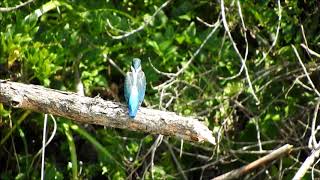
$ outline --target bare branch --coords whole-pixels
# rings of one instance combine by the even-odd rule
[[[302,178],[305,174],[309,168],[310,168],[316,159],[317,158],[318,158],[320,154],[320,149],[318,145],[318,148],[314,150],[310,156],[308,156],[297,172],[293,178],[295,180],[302,179]]]
[[[216,26],[215,24],[210,24],[204,21],[204,20],[197,16],[196,19],[203,24],[208,27],[212,28]]]
[[[211,38],[214,33],[218,28],[220,25],[220,19],[218,19],[215,24],[214,28],[212,28],[212,30],[207,36],[199,47],[193,54],[192,56],[185,65],[183,65],[181,69],[175,73],[173,74],[169,73],[171,74],[166,73],[166,75],[168,75],[173,76],[170,79],[159,85],[153,88],[155,89],[159,89],[166,88],[166,87],[171,85],[172,82],[174,82],[174,80],[188,68],[191,63],[200,52],[209,39]]]
[[[47,147],[49,143],[53,140],[54,136],[56,135],[57,125],[56,121],[53,115],[50,114],[50,116],[52,119],[54,126],[53,125],[53,130],[50,137],[49,136],[48,142],[47,140],[44,147],[43,147],[41,147],[41,148],[35,155],[34,157],[33,155],[33,158],[29,167],[28,171],[29,173],[31,169],[37,158],[42,152],[43,150],[44,152],[44,148],[45,147]],[[30,110],[29,112],[31,112]]]
[[[254,118],[254,123],[256,128],[257,134],[257,139],[259,147],[259,151],[263,151],[262,145],[261,142],[261,137],[260,133],[261,135],[259,124],[257,118]]]
[[[314,56],[318,57],[319,58],[320,58],[320,54],[312,50],[304,44],[301,44],[302,47],[307,50],[307,52]]]
[[[150,58],[148,58],[149,62],[151,66],[154,70],[156,72],[161,75],[163,75],[169,77],[175,76],[175,74],[173,73],[169,73],[163,72],[157,69],[152,63]]]
[[[214,23],[215,27],[212,30],[204,40],[197,50],[194,53],[187,63],[183,66],[182,67],[175,75],[176,76],[178,76],[185,71],[194,59],[200,52],[204,46],[214,33],[220,25],[220,20],[219,18],[215,24]]]
[[[268,54],[269,54],[276,44],[279,34],[281,22],[282,16],[282,9],[281,5],[280,0],[277,1],[278,7],[278,23],[276,33],[276,35],[272,44],[268,51],[264,54],[262,59],[257,63],[258,65],[262,62],[264,61]]]
[[[14,11],[27,5],[33,2],[34,1],[36,0],[30,0],[28,1],[27,1],[19,5],[12,7],[7,7],[3,8],[5,7],[0,7],[0,12],[7,12]]]
[[[168,148],[169,151],[175,163],[180,174],[184,180],[187,180],[188,179],[185,173],[184,173],[180,163],[179,162],[173,151],[173,149],[171,145],[168,141],[164,141],[164,142]]]
[[[293,146],[288,144],[287,144],[275,150],[271,153],[253,162],[238,169],[233,170],[229,172],[214,178],[213,180],[232,179],[237,179],[241,176],[246,174],[257,168],[282,157],[283,156],[290,153],[292,149]]]
[[[47,124],[48,114],[45,114],[44,123],[43,133],[42,144],[42,150],[41,165],[41,180],[44,180],[45,162],[45,149],[46,145],[45,147],[46,141],[46,134]]]
[[[315,86],[310,77],[306,69],[306,68],[303,63],[301,59],[297,50],[294,45],[291,45],[299,61],[300,65],[301,65],[304,72],[307,78],[309,83],[314,91],[318,97],[320,97],[320,93],[319,92],[315,87]]]
[[[151,158],[150,167],[151,175],[151,179],[154,179],[153,170],[154,165],[154,161],[155,153],[157,149],[161,144],[163,140],[163,135],[159,134],[161,135],[158,135],[157,139],[155,140],[154,145],[151,150]]]
[[[224,4],[224,0],[221,0],[221,8],[222,20],[225,30],[227,33],[231,42],[232,42],[234,49],[239,57],[241,61],[243,69],[244,69],[247,81],[249,85],[249,88],[253,96],[256,101],[256,104],[260,104],[260,102],[257,96],[256,95],[251,82],[247,67],[245,63],[247,62],[245,60],[240,53],[234,40],[229,29],[226,19],[225,8]],[[241,7],[239,5],[240,10],[238,11],[241,12]]]
[[[199,142],[206,141],[215,144],[215,139],[212,135],[212,133],[204,124],[193,118],[180,116],[172,112],[168,112],[144,108],[140,108],[136,118],[133,120],[128,117],[127,112],[127,107],[122,104],[104,100],[98,97],[94,98],[80,96],[74,93],[61,91],[50,89],[35,85],[29,85],[8,81],[0,80],[0,102],[8,104],[16,108],[21,108],[39,112],[48,113],[60,116],[84,123],[96,124],[105,126],[131,130],[136,131],[142,131],[157,134],[176,136],[187,140]]]
[[[49,11],[53,10],[54,9],[59,9],[59,6],[64,5],[59,1],[57,1],[53,0],[55,1],[50,1],[44,4],[39,8],[37,9],[32,13],[28,15],[23,19],[26,20],[27,20],[32,17],[35,16],[38,18],[41,17],[41,16]]]
[[[239,0],[237,2],[239,16],[240,16],[242,27],[244,31],[244,37],[246,45],[245,53],[244,62],[246,62],[248,53],[248,42],[246,33],[247,29],[246,29],[242,13],[241,5]],[[243,63],[239,71],[236,75],[230,77],[224,78],[221,79],[227,80],[231,80],[240,76],[243,71],[245,63],[244,65]]]
[[[109,35],[114,39],[121,39],[126,38],[142,30],[148,25],[149,25],[158,13],[172,1],[170,0],[167,1],[160,6],[149,19],[144,22],[143,23],[141,26],[136,29],[133,30],[129,32],[126,32],[125,34],[117,36],[115,36]],[[109,23],[111,22],[107,21],[109,26],[114,29],[114,27]]]
[[[320,104],[320,100],[318,98],[317,102],[314,112],[312,121],[311,130],[311,134],[310,134],[308,147],[311,149],[315,149],[318,145],[316,138],[316,124],[317,116],[319,109]]]
[[[113,67],[114,67],[124,76],[127,74],[115,63],[112,59],[107,57],[106,55],[105,57]]]

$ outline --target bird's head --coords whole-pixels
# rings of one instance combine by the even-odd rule
[[[139,69],[141,69],[141,60],[138,58],[134,58],[132,62],[132,66],[135,70],[136,71]]]

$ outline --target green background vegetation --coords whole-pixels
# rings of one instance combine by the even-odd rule
[[[315,0],[307,1],[281,1],[281,18],[278,37],[279,9],[276,1],[267,0],[261,1],[241,0],[242,13],[247,31],[243,29],[238,11],[237,1],[225,1],[226,18],[234,41],[243,57],[246,51],[246,35],[248,43],[247,69],[255,93],[260,103],[254,98],[244,71],[237,76],[242,64],[222,23],[204,45],[200,52],[194,56],[197,50],[214,27],[210,27],[200,20],[213,25],[221,16],[220,1],[198,0],[174,0],[161,10],[154,18],[150,18],[165,1],[156,0],[134,1],[80,1],[63,0],[53,1],[38,0],[16,11],[0,12],[0,78],[14,81],[42,85],[50,88],[69,91],[76,91],[78,73],[84,86],[85,94],[92,97],[99,95],[105,99],[124,103],[123,92],[124,76],[110,63],[110,59],[125,72],[129,70],[133,57],[142,58],[142,64],[147,80],[147,88],[144,105],[151,108],[172,111],[185,116],[193,116],[202,121],[213,131],[218,141],[218,146],[183,142],[183,156],[179,157],[181,141],[173,137],[166,137],[155,153],[153,173],[155,179],[183,179],[182,172],[190,179],[211,178],[241,166],[262,156],[259,146],[260,141],[262,150],[271,150],[288,143],[294,145],[294,151],[289,155],[245,176],[249,178],[263,178],[273,177],[291,179],[310,151],[307,147],[310,135],[310,126],[318,95],[310,87],[291,45],[295,46],[315,86],[319,90],[319,58],[309,54],[299,44],[308,42],[308,47],[316,52],[320,53],[320,23],[319,2]],[[57,134],[46,149],[46,179],[68,179],[72,178],[89,179],[103,178],[110,179],[122,179],[128,177],[135,179],[151,179],[150,165],[151,157],[148,152],[157,136],[143,133],[91,125],[77,124],[66,119],[56,117],[58,124]],[[40,157],[37,153],[41,147],[44,114],[15,109],[0,104],[0,136],[2,140],[9,133],[13,126],[18,126],[7,141],[1,141],[0,150],[0,179],[40,179]],[[177,73],[191,58],[195,58],[175,80],[165,88],[158,87],[169,79],[166,75],[157,73],[150,63],[162,72]],[[146,21],[151,21],[143,30],[121,39],[115,38],[140,27]],[[1,0],[0,7],[9,7],[18,5],[20,0]],[[52,131],[53,124],[49,117],[48,136]],[[320,177],[319,170],[315,170],[315,176]],[[311,170],[305,177],[311,176]]]

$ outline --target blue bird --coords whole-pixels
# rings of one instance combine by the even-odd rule
[[[136,115],[139,107],[144,99],[146,87],[146,80],[144,72],[142,70],[141,64],[141,60],[137,58],[134,58],[132,62],[131,71],[132,72],[127,72],[125,79],[124,88],[124,93],[126,101],[128,105],[128,109],[130,118],[135,118]]]

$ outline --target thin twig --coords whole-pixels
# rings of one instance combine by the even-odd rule
[[[306,46],[308,45],[303,44],[299,44],[306,50],[308,50],[306,51],[312,55],[317,56],[315,57],[320,58],[320,54],[312,50],[308,47]]]
[[[224,4],[224,0],[221,0],[221,8],[222,20],[225,30],[227,33],[233,45],[234,49],[239,57],[240,59],[245,72],[246,78],[249,85],[249,90],[250,88],[251,93],[256,101],[257,106],[260,102],[253,88],[248,71],[248,70],[245,63],[246,63],[239,51],[235,42],[236,41],[234,41],[228,26],[226,19],[225,8]]]
[[[201,170],[203,171],[208,168],[213,167],[217,167],[217,165],[220,161],[221,164],[221,162],[225,162],[226,160],[230,159],[230,155],[227,155],[223,156],[216,160],[212,162],[210,162],[204,165],[196,167],[193,167],[189,169],[183,171],[184,173],[188,173],[189,172]],[[177,173],[176,175],[178,175]]]
[[[125,31],[124,31],[120,29],[116,28],[111,24],[109,19],[107,19],[107,23],[109,27],[113,30],[115,30],[124,34],[129,32]],[[108,34],[109,34],[109,33],[108,32]]]
[[[231,153],[238,154],[249,154],[258,155],[262,155],[267,154],[272,152],[272,150],[261,150],[257,151],[251,150],[230,150]]]
[[[14,11],[27,5],[33,2],[34,1],[36,0],[30,0],[28,1],[27,1],[19,5],[12,7],[7,7],[3,8],[5,7],[0,7],[0,12],[7,12]]]
[[[304,27],[302,24],[300,26],[303,39],[306,46],[308,49],[308,42],[305,34]],[[307,52],[310,57],[310,54],[308,50]]]
[[[316,107],[315,107],[312,121],[311,128],[311,133],[310,135],[308,147],[311,149],[313,149],[318,146],[318,144],[316,138],[316,123],[318,111],[319,111],[320,99],[318,99],[317,102]]]
[[[107,58],[110,64],[114,67],[124,76],[127,74],[115,63],[112,59],[105,56],[105,58]]]
[[[298,180],[302,179],[302,178],[308,170],[312,165],[317,158],[319,157],[320,153],[320,149],[318,146],[312,153],[311,155],[306,158],[304,162],[296,173],[294,177],[293,176],[293,180]]]
[[[157,14],[171,2],[171,0],[169,0],[167,1],[160,6],[149,19],[144,22],[143,23],[141,26],[136,29],[133,30],[122,35],[116,36],[109,35],[114,39],[121,39],[126,38],[142,30],[153,21],[153,20]]]
[[[14,141],[14,137],[13,136],[9,136],[12,138],[10,138],[11,140],[13,151],[17,165],[18,172],[21,173],[21,168],[20,167],[18,155],[16,150],[16,146]],[[12,121],[10,116],[10,125],[12,128]]]
[[[184,143],[183,139],[179,142],[181,142],[180,145],[180,150],[179,153],[180,151],[179,156],[181,159],[183,152],[183,147]]]
[[[24,20],[26,21],[34,16],[38,17],[37,18],[41,17],[41,16],[49,11],[54,10],[52,9],[57,9],[59,13],[59,6],[63,5],[62,4],[60,1],[52,0],[54,1],[49,1],[41,6],[41,7],[33,11],[34,12],[30,14],[25,17]]]
[[[293,146],[288,144],[285,145],[275,150],[271,153],[253,162],[238,169],[233,170],[229,172],[214,178],[212,179],[214,180],[231,179],[235,179],[239,178],[244,175],[259,167],[264,165],[275,160],[280,158],[285,155],[290,153],[292,149]]]
[[[171,78],[166,81],[163,83],[155,87],[151,87],[154,89],[158,90],[160,92],[161,90],[160,103],[159,108],[163,108],[162,107],[163,94],[165,94],[167,88],[178,82],[177,77],[183,73],[189,66],[195,58],[200,52],[204,46],[218,28],[221,22],[219,17],[214,25],[214,29],[213,27],[212,30],[207,36],[202,43],[198,48],[193,54],[186,64],[183,65],[182,68],[175,73],[168,73],[162,72],[156,69],[151,62],[149,58],[149,60],[151,65],[155,71],[162,75],[164,75]],[[167,108],[170,103],[167,103],[166,106]],[[169,102],[171,101],[171,103],[173,99],[171,100],[169,100]],[[175,96],[178,97],[178,96],[179,95]]]
[[[173,146],[172,145],[173,150],[177,151],[178,154],[179,152],[179,157],[181,153],[181,157],[180,157],[181,159],[182,155],[191,156],[193,158],[199,159],[203,161],[208,161],[212,159],[212,158],[208,156],[202,155],[198,153],[197,154],[184,151],[181,151],[181,148],[180,148]]]
[[[204,24],[206,26],[212,28],[216,25],[214,24],[210,24],[204,21],[204,20],[197,16],[196,19],[200,22]]]
[[[247,60],[248,50],[248,42],[246,32],[247,31],[244,21],[242,13],[240,1],[238,0],[237,3],[239,16],[240,16],[242,27],[244,31],[244,37],[246,45],[245,53],[244,62],[248,61]],[[245,63],[244,65],[243,62],[239,71],[236,75],[229,77],[225,78],[221,78],[221,79],[226,80],[231,80],[236,78],[240,76],[243,71]]]
[[[304,72],[307,78],[309,83],[314,91],[317,95],[319,97],[320,97],[320,93],[318,91],[315,87],[315,86],[310,77],[306,69],[306,68],[303,63],[301,59],[297,50],[294,45],[291,45],[291,46],[293,49],[299,61],[300,65],[301,65]]]
[[[279,34],[281,22],[282,16],[282,9],[281,5],[280,0],[277,1],[278,7],[278,23],[276,33],[276,35],[272,44],[266,53],[263,54],[263,58],[257,63],[258,65],[265,60],[268,55],[274,47],[276,44]]]
[[[184,180],[187,180],[188,179],[183,170],[176,156],[175,155],[171,146],[172,145],[168,143],[170,142],[165,141],[164,142],[168,148],[169,151],[177,167],[178,171],[179,171],[181,176],[182,176]]]
[[[260,128],[258,123],[258,119],[256,118],[254,118],[254,123],[256,128],[257,134],[257,138],[259,147],[259,151],[263,151],[263,148],[262,147],[260,133],[261,135]]]
[[[153,170],[154,165],[154,161],[155,153],[157,149],[161,144],[163,139],[163,135],[160,134],[155,141],[153,147],[152,145],[151,155],[150,166],[151,178],[154,179]]]
[[[28,171],[29,173],[31,169],[36,158],[42,153],[43,149],[44,148],[52,141],[56,133],[57,128],[57,124],[55,119],[53,115],[50,114],[50,118],[51,117],[54,124],[53,128],[54,128],[50,137],[49,138],[47,142],[46,140],[45,146],[41,148],[33,158],[29,167]]]
[[[169,73],[163,72],[157,69],[152,63],[150,58],[148,58],[149,62],[151,66],[154,70],[156,72],[161,75],[163,75],[169,77],[175,76],[175,74],[173,73]]]
[[[207,36],[200,46],[199,47],[193,54],[192,56],[188,61],[179,71],[174,74],[172,78],[171,78],[165,82],[153,88],[155,89],[159,89],[164,88],[171,84],[175,79],[178,76],[184,72],[195,58],[199,53],[207,42],[218,28],[220,24],[220,20],[219,18],[215,24],[215,26],[212,30]]]
[[[43,133],[42,142],[42,150],[41,165],[41,180],[44,180],[45,166],[44,162],[45,160],[44,161],[45,157],[45,149],[46,145],[45,147],[46,141],[46,134],[47,124],[48,114],[45,114],[44,121]]]
[[[286,99],[288,95],[290,91],[291,91],[295,84],[299,84],[304,88],[310,91],[313,91],[313,89],[301,82],[300,79],[306,77],[306,76],[307,75],[303,74],[296,77],[296,78],[290,87],[291,88],[288,88],[286,95],[285,93],[285,97]],[[320,66],[318,66],[314,68],[309,68],[308,66],[309,70],[308,75],[315,71],[319,70],[320,68]],[[291,72],[289,73],[292,74],[293,74],[298,72],[300,72],[296,70]],[[275,79],[277,78],[272,78]]]
[[[215,31],[216,31],[220,24],[220,20],[219,18],[215,24],[215,26],[212,30],[204,40],[197,50],[194,53],[187,63],[183,66],[182,67],[176,74],[175,72],[175,76],[178,76],[185,71],[194,59],[200,52],[204,46],[211,37]]]
[[[317,163],[314,163],[313,167],[312,165],[312,172],[311,170],[312,174],[311,172],[312,176],[312,179],[314,180],[315,179],[314,176],[315,167],[320,161],[320,159],[319,159],[315,162]]]

